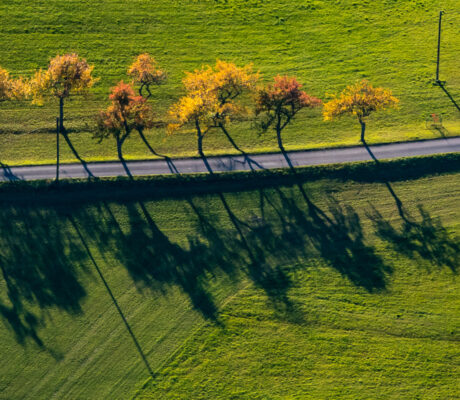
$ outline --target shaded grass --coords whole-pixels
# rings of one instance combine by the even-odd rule
[[[110,200],[94,201],[88,191],[86,201],[43,203],[38,196],[23,192],[28,205],[17,206],[17,199],[2,196],[0,255],[3,276],[0,294],[1,315],[7,329],[1,330],[2,394],[7,398],[124,398],[149,377],[131,341],[68,220],[68,214],[77,223],[158,378],[141,392],[141,396],[155,398],[258,398],[313,397],[375,397],[382,394],[382,398],[423,396],[434,398],[433,380],[441,397],[455,396],[456,354],[458,350],[458,280],[455,274],[455,260],[437,259],[435,249],[455,251],[455,235],[459,233],[458,173],[391,183],[417,226],[425,226],[426,236],[419,238],[434,251],[427,253],[416,251],[408,257],[387,237],[379,236],[372,205],[398,233],[402,224],[393,199],[383,184],[321,179],[304,185],[311,201],[328,215],[331,223],[312,214],[296,186],[263,188],[255,191],[180,196],[176,198],[150,199],[148,192],[142,197],[136,192]],[[426,218],[418,212],[417,202],[428,212]],[[246,244],[235,229],[238,225]],[[130,186],[118,189],[130,193]]]
[[[439,137],[439,132],[425,130],[425,118],[432,113],[444,114],[445,135],[460,134],[458,111],[443,91],[433,83],[435,64],[437,17],[440,7],[447,11],[444,21],[441,76],[453,98],[458,100],[460,94],[457,62],[459,51],[456,28],[459,22],[454,0],[360,2],[345,0],[337,2],[319,1],[297,2],[267,0],[258,2],[236,0],[225,2],[207,0],[195,1],[137,1],[129,3],[122,1],[53,1],[25,4],[15,1],[4,1],[0,7],[2,43],[0,47],[0,64],[15,72],[28,74],[37,66],[45,66],[50,58],[59,52],[76,51],[95,64],[95,74],[101,79],[88,100],[75,99],[66,105],[66,126],[73,132],[70,136],[81,156],[89,160],[115,159],[115,144],[109,141],[98,145],[90,136],[96,109],[105,107],[108,89],[121,79],[126,79],[126,68],[134,56],[143,51],[151,52],[168,72],[168,83],[156,89],[152,101],[160,119],[164,120],[164,112],[182,94],[181,83],[184,70],[192,70],[206,63],[213,63],[217,57],[241,63],[253,62],[268,82],[274,74],[296,74],[311,94],[326,99],[328,93],[337,92],[346,85],[362,78],[367,78],[378,85],[390,87],[401,101],[401,110],[384,114],[371,118],[368,135],[370,143]],[[54,127],[57,103],[40,108],[19,104],[5,104],[0,107],[0,160],[8,165],[54,161]],[[318,111],[301,113],[294,125],[286,130],[286,149],[295,149],[358,144],[359,128],[353,119],[324,124]],[[196,155],[194,135],[191,131],[167,137],[163,128],[147,132],[148,139],[158,152],[172,156]],[[248,121],[233,125],[230,131],[238,145],[249,151],[276,151],[274,134],[259,135]],[[211,155],[234,151],[223,135],[215,131],[205,139],[205,150]],[[150,158],[150,154],[138,138],[132,137],[126,144],[126,158]],[[70,151],[63,146],[62,161],[75,161]]]

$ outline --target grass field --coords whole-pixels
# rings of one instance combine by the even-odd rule
[[[460,292],[457,274],[460,230],[459,177],[456,173],[389,183],[402,203],[405,225],[386,184],[347,182],[324,179],[302,185],[303,193],[297,186],[153,200],[146,197],[114,202],[109,194],[96,204],[90,197],[73,202],[66,198],[43,202],[39,194],[27,197],[28,206],[2,198],[0,251],[2,274],[0,285],[0,315],[5,326],[0,332],[0,399],[99,398],[122,399],[134,396],[140,399],[201,399],[369,398],[446,399],[458,397]],[[103,274],[156,376],[152,381],[91,260],[92,256]]]
[[[66,125],[72,131],[71,138],[81,157],[90,161],[116,158],[115,145],[110,141],[98,144],[90,137],[96,111],[105,106],[109,88],[121,79],[126,79],[126,68],[139,52],[151,52],[168,73],[168,83],[156,89],[152,101],[161,121],[169,106],[181,96],[181,81],[185,70],[192,70],[220,58],[242,64],[253,62],[268,82],[276,74],[296,75],[310,93],[323,99],[362,78],[392,89],[401,102],[400,110],[373,116],[368,126],[369,142],[389,142],[460,134],[459,111],[441,88],[433,84],[436,55],[437,16],[440,9],[445,9],[443,30],[441,76],[452,99],[458,103],[460,99],[460,76],[458,67],[460,14],[455,0],[354,1],[286,0],[255,0],[135,1],[109,0],[95,1],[55,0],[28,2],[5,0],[0,5],[1,26],[0,65],[13,72],[27,75],[37,68],[46,66],[50,58],[59,53],[75,51],[95,65],[94,73],[101,79],[87,100],[75,99],[66,105]],[[0,161],[10,164],[55,162],[55,138],[53,132],[58,104],[48,104],[43,107],[15,103],[0,105]],[[300,114],[294,124],[286,130],[286,148],[293,149],[358,144],[359,135],[357,122],[347,119],[331,123],[322,122],[320,110]],[[196,155],[194,134],[187,132],[167,137],[163,128],[148,131],[149,142],[161,153],[173,156]],[[272,151],[277,149],[273,133],[259,135],[249,122],[242,122],[231,127],[232,136],[242,148],[252,151]],[[224,136],[216,132],[205,138],[205,149],[210,155],[234,151]],[[126,143],[126,158],[149,158],[150,154],[138,138],[134,137]],[[444,132],[426,130],[425,118],[432,113],[444,114]],[[73,154],[63,145],[62,161],[74,161]]]

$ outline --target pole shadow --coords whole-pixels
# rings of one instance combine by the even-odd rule
[[[457,110],[460,111],[460,106],[456,101],[451,94],[447,89],[444,82],[440,81],[435,82],[438,84],[438,85],[447,96]]]

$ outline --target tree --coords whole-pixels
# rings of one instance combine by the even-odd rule
[[[0,67],[0,102],[12,100],[20,100],[28,96],[28,86],[27,86],[22,78],[14,79],[10,78],[8,71]]]
[[[122,146],[133,130],[137,130],[140,134],[146,128],[151,127],[152,123],[152,111],[145,98],[141,96],[136,96],[133,89],[130,85],[120,81],[116,86],[112,88],[110,96],[111,104],[105,111],[101,111],[97,117],[97,131],[94,137],[101,141],[111,136],[116,139],[118,157],[122,163],[128,176],[132,176],[125,162],[122,151]]]
[[[392,108],[397,108],[399,100],[393,96],[391,91],[385,88],[373,87],[367,80],[363,80],[354,85],[350,85],[340,93],[339,97],[336,97],[324,104],[323,115],[325,120],[332,120],[343,115],[349,115],[356,116],[361,126],[361,142],[365,145],[365,139],[366,119],[372,112]]]
[[[60,132],[65,135],[64,120],[64,100],[74,93],[84,93],[93,86],[96,81],[92,76],[92,72],[95,67],[89,65],[85,59],[79,57],[75,52],[71,54],[58,55],[52,59],[46,71],[38,70],[31,81],[31,88],[35,103],[42,104],[44,95],[50,95],[59,99]]]
[[[44,96],[51,96],[57,98],[59,102],[59,132],[64,138],[77,159],[81,162],[90,176],[92,176],[84,161],[78,154],[71,142],[64,126],[64,100],[75,93],[85,93],[93,86],[96,81],[92,76],[93,66],[89,65],[85,59],[79,57],[75,52],[71,54],[58,55],[51,60],[47,70],[38,70],[29,83],[31,93],[35,104],[42,104]]]
[[[256,115],[263,114],[265,118],[261,122],[262,129],[265,131],[272,126],[276,132],[278,145],[282,152],[286,153],[282,142],[282,131],[292,120],[299,111],[305,108],[313,108],[321,105],[321,100],[308,94],[301,90],[302,86],[295,77],[281,76],[277,75],[274,79],[274,84],[260,89],[256,98]]]
[[[217,60],[215,68],[207,66],[193,72],[186,72],[186,76],[183,81],[186,93],[170,110],[170,116],[176,121],[168,126],[168,131],[171,133],[187,125],[193,125],[196,131],[198,152],[204,161],[208,169],[210,169],[203,152],[202,142],[206,134],[213,128],[220,128],[235,147],[241,151],[232,140],[225,126],[233,119],[246,113],[246,108],[235,102],[236,98],[246,90],[254,87],[258,74],[252,74],[252,66],[238,67],[235,64]]]
[[[128,74],[133,80],[133,84],[139,84],[139,95],[143,96],[144,87],[148,94],[146,97],[148,100],[152,95],[150,88],[151,85],[159,85],[166,80],[166,74],[163,70],[159,69],[156,61],[148,53],[144,53],[139,55],[133,63],[128,70]]]
[[[307,204],[314,219],[318,222],[322,218],[330,222],[330,220],[309,198],[302,185],[302,182],[297,178],[296,171],[284,147],[282,140],[282,132],[298,113],[300,111],[305,108],[313,108],[317,107],[321,104],[321,100],[308,94],[301,90],[302,86],[295,77],[281,76],[274,77],[274,83],[260,89],[256,97],[256,115],[264,115],[260,123],[263,131],[271,127],[275,130],[279,147],[292,173],[297,181],[297,185]]]

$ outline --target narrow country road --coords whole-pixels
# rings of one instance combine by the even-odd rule
[[[385,159],[445,153],[460,152],[460,137],[370,146],[372,151],[378,159]],[[293,152],[288,153],[294,166],[304,166],[370,160],[370,156],[363,146],[356,147]],[[250,163],[242,155],[229,156],[209,157],[208,161],[214,171],[218,172],[231,171],[238,171],[263,168],[265,169],[287,167],[286,161],[281,153],[249,155]],[[133,175],[153,175],[158,174],[207,172],[202,160],[198,158],[173,159],[174,166],[162,159],[147,161],[132,161],[127,163],[129,169]],[[56,172],[55,165],[3,167],[0,176],[0,181],[54,179]],[[104,177],[127,176],[120,162],[100,162],[86,164],[95,177]],[[87,174],[80,163],[73,164],[62,164],[60,170],[60,178],[87,178]]]

